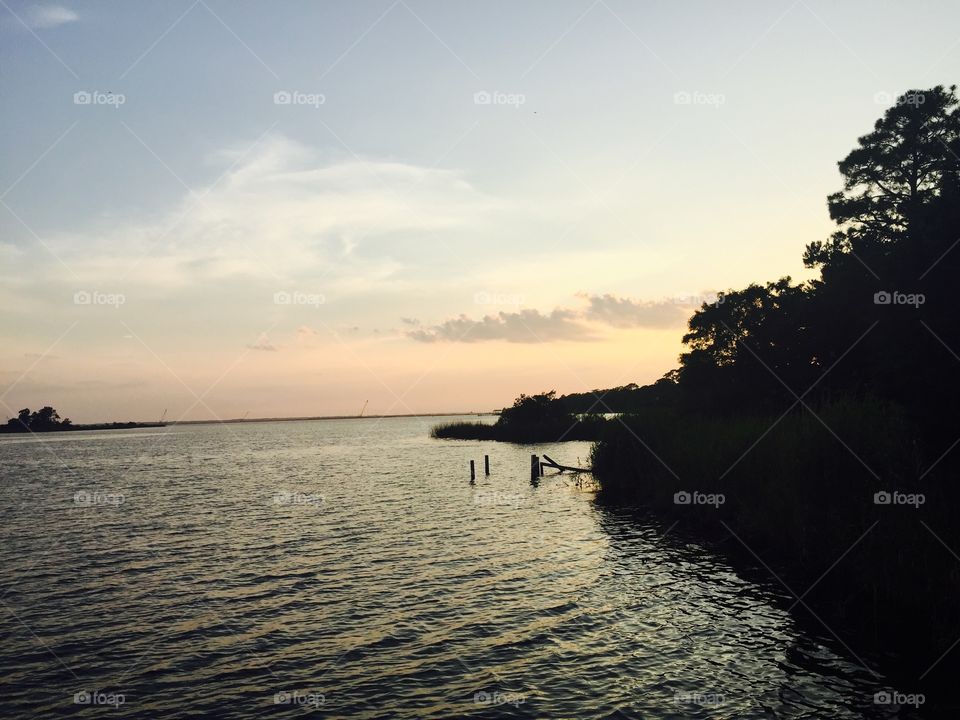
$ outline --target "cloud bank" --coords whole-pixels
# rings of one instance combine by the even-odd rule
[[[463,315],[429,327],[420,327],[406,332],[407,337],[419,342],[476,342],[502,340],[509,342],[542,343],[560,340],[575,341],[588,341],[598,339],[598,328],[664,330],[684,327],[691,314],[703,303],[722,302],[722,296],[709,291],[696,295],[685,295],[654,301],[643,301],[609,294],[597,295],[582,293],[576,295],[588,304],[582,309],[557,308],[547,314],[534,309],[526,309],[515,312],[504,312],[474,320]]]
[[[640,301],[603,294],[605,295],[581,296],[586,298],[589,304],[584,313],[586,319],[605,324],[618,329],[638,328],[659,329],[682,326],[689,314],[689,308],[684,306],[673,300],[659,301]]]

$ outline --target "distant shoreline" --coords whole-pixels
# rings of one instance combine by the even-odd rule
[[[462,417],[466,416],[483,417],[494,417],[500,414],[492,411],[486,412],[434,413],[416,413],[381,415],[348,415],[293,417],[261,418],[238,418],[221,420],[215,419],[168,421],[167,425],[254,423],[277,422],[311,421],[322,420],[354,420],[422,417]]]
[[[84,424],[73,424],[41,429],[10,429],[10,425],[0,425],[0,434],[15,435],[47,434],[52,433],[68,433],[82,431],[118,430],[128,429],[159,428],[166,427],[167,423],[163,422],[142,422],[128,421],[126,422],[92,423]]]
[[[64,427],[59,427],[42,430],[8,430],[5,425],[0,425],[0,434],[19,435],[75,432],[80,431],[120,430],[129,429],[158,428],[181,425],[259,423],[334,420],[351,420],[426,417],[496,417],[498,412],[479,413],[475,411],[466,413],[426,413],[389,415],[335,416],[286,417],[274,418],[247,418],[188,420],[156,422],[117,422],[74,424]]]

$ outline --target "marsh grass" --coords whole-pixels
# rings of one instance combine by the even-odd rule
[[[600,415],[571,416],[567,417],[504,423],[499,421],[494,424],[466,421],[442,423],[432,428],[431,437],[438,439],[477,440],[492,440],[519,443],[534,443],[568,441],[596,441],[602,439],[605,428],[612,422]]]
[[[481,422],[473,422],[459,421],[442,423],[433,427],[430,434],[432,438],[437,439],[484,440],[498,439],[495,436],[495,425]]]

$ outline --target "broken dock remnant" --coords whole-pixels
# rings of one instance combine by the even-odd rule
[[[561,472],[567,471],[576,473],[591,472],[593,471],[588,468],[580,468],[572,466],[566,466],[556,462],[546,454],[543,455],[544,460],[542,463],[543,466],[555,468]]]

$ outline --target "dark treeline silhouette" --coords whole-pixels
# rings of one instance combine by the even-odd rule
[[[73,426],[69,418],[61,419],[57,411],[52,406],[44,406],[38,411],[31,412],[29,408],[20,409],[17,417],[9,419],[5,426],[0,426],[0,431],[7,432],[44,432],[71,429]]]
[[[677,379],[687,405],[714,412],[775,411],[804,392],[806,403],[838,395],[875,395],[898,403],[932,440],[955,439],[960,431],[960,420],[952,408],[960,392],[960,383],[952,381],[960,368],[955,352],[960,348],[960,327],[955,320],[957,272],[960,268],[960,253],[951,252],[960,235],[960,121],[954,87],[905,93],[839,165],[844,187],[828,198],[829,213],[839,227],[828,240],[809,243],[803,257],[805,266],[821,270],[819,279],[795,286],[788,278],[724,294],[722,303],[703,307],[691,319]]]
[[[0,425],[0,433],[31,433],[84,430],[127,429],[151,427],[163,427],[165,423],[145,423],[132,421],[89,424],[73,424],[69,418],[61,419],[58,412],[52,406],[44,406],[38,411],[31,412],[29,408],[21,409],[16,417],[8,419],[7,423]]]
[[[645,409],[659,409],[676,404],[680,395],[675,378],[667,377],[647,386],[632,384],[610,389],[568,394],[558,398],[553,390],[528,396],[522,393],[511,407],[502,409],[495,424],[459,421],[441,424],[434,427],[431,433],[433,438],[450,439],[496,440],[523,443],[534,443],[573,440],[600,440],[604,430],[609,424],[604,416],[610,414],[635,413]]]
[[[675,403],[679,394],[675,379],[672,375],[646,386],[639,386],[633,383],[623,386],[605,390],[595,390],[588,392],[567,394],[556,400],[567,412],[574,414],[603,413],[626,413],[637,412],[650,407],[661,407]]]
[[[955,517],[960,501],[956,475],[960,465],[960,323],[955,319],[960,246],[960,112],[954,86],[905,92],[839,164],[843,187],[828,198],[829,211],[838,228],[827,240],[810,242],[803,255],[805,266],[819,270],[817,279],[797,285],[788,277],[727,292],[718,303],[702,306],[690,319],[679,367],[665,379],[676,385],[670,401],[629,414],[607,426],[593,453],[593,467],[606,497],[640,503],[696,527],[728,551],[771,566],[816,614],[815,623],[846,636],[853,647],[894,659],[886,666],[905,687],[951,691],[953,674],[960,668],[960,649],[950,647],[960,634],[956,605],[960,587],[960,526]]]

